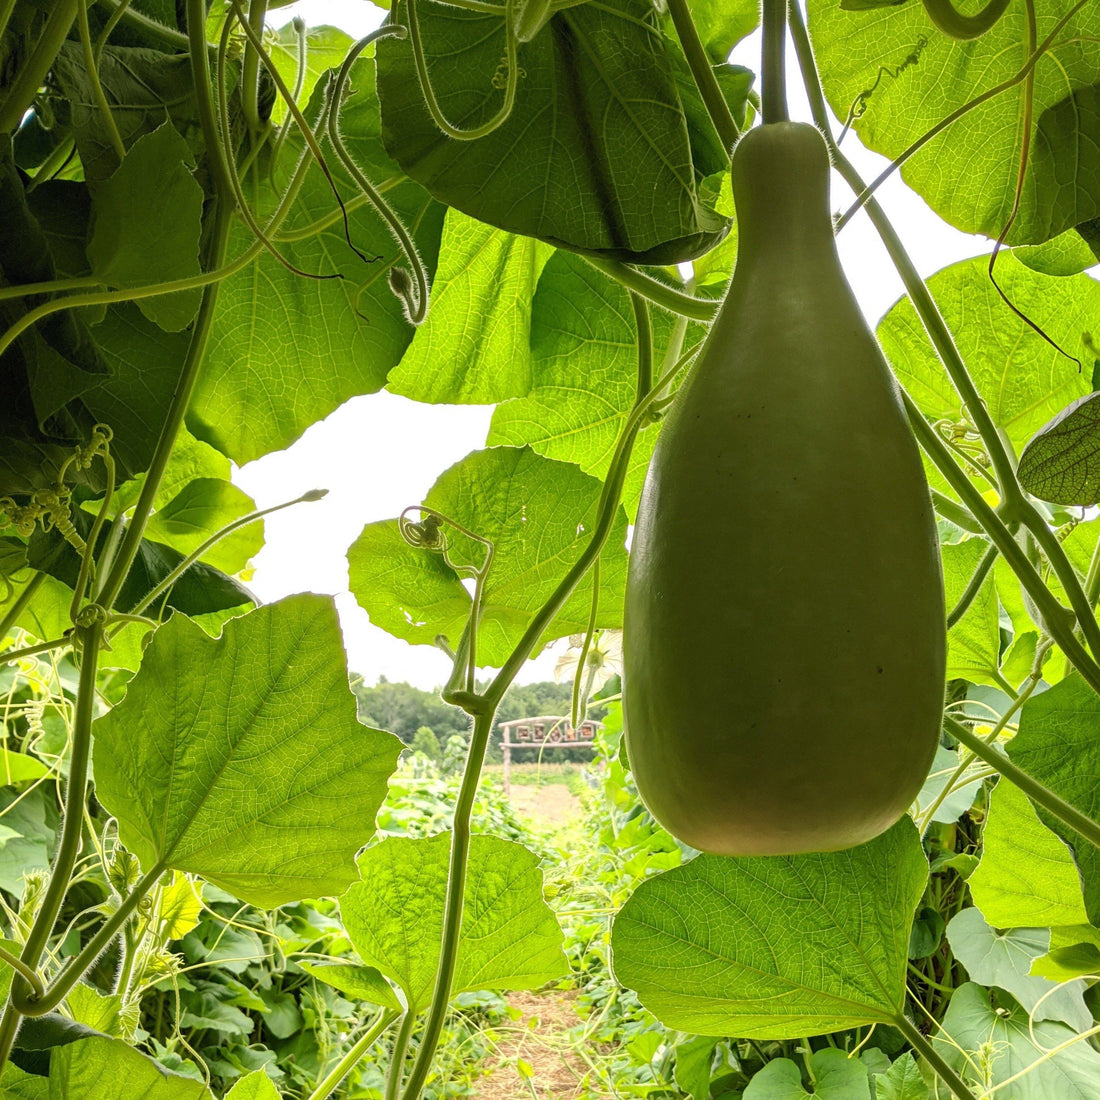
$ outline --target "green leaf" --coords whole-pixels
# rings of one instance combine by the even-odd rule
[[[202,562],[195,562],[186,569],[148,613],[155,616],[161,606],[190,615],[201,615],[240,607],[252,602],[252,596],[241,584]],[[171,547],[142,538],[137,555],[119,594],[115,607],[126,612],[134,607],[184,560],[184,555]],[[80,566],[80,554],[54,529],[46,533],[39,528],[28,541],[28,564],[58,579],[71,589],[76,583]],[[74,509],[71,517],[75,528],[84,538],[89,534],[94,517],[81,510]],[[108,521],[104,526],[100,546],[104,545],[115,523]]]
[[[928,869],[913,822],[906,818],[872,842],[846,851],[789,857],[730,859],[705,855],[641,883],[615,919],[612,933],[613,967],[619,981],[637,991],[643,1005],[669,1027],[705,1034],[769,1038],[797,1037],[893,1020],[902,1010],[911,922],[927,881]]]
[[[922,816],[940,794],[955,771],[959,762],[958,752],[939,745],[928,776],[916,800],[917,816]],[[947,824],[954,822],[972,806],[982,780],[978,778],[968,780],[964,772],[964,778],[941,803],[932,818],[934,822]],[[976,766],[970,770],[977,770]]]
[[[1033,961],[1030,973],[1058,982],[1070,980],[1077,977],[1094,975],[1100,972],[1100,930],[1086,924],[1081,925],[1051,928],[1049,953]]]
[[[932,276],[927,282],[995,423],[1006,432],[1010,442],[1018,450],[1067,403],[1089,391],[1088,379],[1077,366],[1007,308],[988,279],[986,257],[977,257],[951,265]],[[999,260],[996,279],[1011,301],[1071,355],[1087,356],[1082,334],[1091,330],[1100,311],[1100,283],[1086,275],[1058,278],[1031,271],[1010,255]],[[909,300],[904,298],[890,310],[877,329],[885,352],[903,384],[922,411],[931,418],[957,421],[965,417],[960,397],[939,362]]]
[[[9,1061],[4,1067],[0,1077],[0,1100],[49,1100],[49,1083],[46,1078],[27,1073]]]
[[[867,1068],[858,1059],[852,1058],[843,1050],[829,1048],[815,1052],[809,1057],[810,1069],[815,1082],[812,1092],[805,1092],[801,1082],[801,1069],[794,1061],[784,1058],[773,1059],[754,1075],[744,1093],[745,1100],[867,1100],[869,1084]]]
[[[930,1100],[930,1093],[921,1075],[919,1067],[912,1053],[905,1053],[894,1062],[886,1073],[876,1078],[875,1083],[876,1095],[875,1100]]]
[[[94,767],[99,800],[119,819],[120,837],[147,869],[157,864],[196,873],[255,905],[271,907],[304,897],[339,893],[354,876],[354,853],[368,840],[401,745],[394,736],[358,725],[333,600],[300,594],[228,622],[221,639],[212,639],[182,616],[175,616],[156,632],[123,701],[95,723]]]
[[[327,179],[313,163],[277,243],[282,256],[301,270],[326,278],[308,278],[287,270],[266,252],[221,284],[207,355],[188,417],[190,430],[241,464],[290,444],[307,428],[353,396],[379,391],[413,336],[401,304],[388,287],[387,272],[403,256],[381,219],[369,205],[351,200],[356,190],[328,146],[325,154],[348,212],[348,235],[365,260],[348,243],[339,205]],[[341,112],[341,129],[351,154],[371,179],[390,183],[385,196],[410,229],[431,274],[437,253],[443,210],[423,189],[405,179],[381,147],[372,60],[357,63],[349,83],[355,93]],[[272,213],[300,153],[301,140],[292,129],[274,173],[274,186],[264,173],[260,182],[245,185],[261,223]],[[230,236],[229,255],[238,255],[254,242],[249,228],[238,223]],[[305,117],[315,120],[330,82],[324,79],[316,87]]]
[[[678,1087],[689,1095],[692,1100],[708,1100],[710,1092],[711,1071],[717,1040],[711,1037],[701,1036],[694,1036],[676,1044],[674,1078]]]
[[[1100,812],[1100,699],[1077,674],[1072,674],[1043,693],[1031,697],[1023,707],[1018,734],[1008,746],[1009,755],[1015,763],[1068,802],[1095,820]],[[1041,813],[1042,818],[1072,847],[1081,873],[1086,911],[1090,922],[1096,922],[1100,914],[1100,852],[1061,822]],[[1063,920],[1058,923],[1079,923],[1073,920]]]
[[[50,1061],[50,1100],[132,1100],[139,1096],[144,1100],[211,1100],[211,1094],[202,1082],[171,1073],[119,1039],[94,1036],[54,1049]]]
[[[450,209],[444,222],[440,264],[433,282],[428,320],[417,329],[413,341],[386,384],[391,391],[416,400],[435,403],[490,404],[528,394],[532,384],[529,341],[532,300],[539,275],[554,250],[532,238],[518,237],[498,230]]]
[[[180,940],[197,926],[202,912],[201,890],[197,888],[195,883],[185,875],[175,871],[170,882],[161,888],[160,901],[157,916],[159,923],[159,932],[165,941]]]
[[[199,246],[202,229],[203,192],[187,165],[192,159],[188,145],[169,122],[134,142],[118,169],[108,179],[93,185],[94,228],[87,251],[94,275],[113,287],[137,287],[199,275]],[[197,311],[202,291],[198,289],[138,299],[138,308],[152,321],[168,331],[178,331],[188,325]]]
[[[1071,229],[1039,245],[1017,247],[1013,252],[1017,259],[1032,269],[1048,275],[1063,276],[1077,274],[1095,265],[1098,259],[1081,234],[1075,229]]]
[[[98,75],[124,146],[129,149],[139,138],[159,128],[167,119],[185,139],[193,154],[204,150],[189,59],[186,54],[168,55],[155,49],[107,45],[99,52]],[[51,70],[64,95],[55,100],[61,125],[71,126],[85,179],[92,183],[109,178],[120,162],[89,80],[80,43],[69,40],[63,46]]]
[[[919,3],[855,12],[842,10],[835,0],[810,0],[808,17],[827,97],[840,120],[855,108],[855,129],[865,145],[891,159],[954,110],[1018,72],[1028,38],[1025,6],[1012,4],[987,35],[962,43],[936,31]],[[1100,128],[1093,87],[1100,78],[1100,54],[1080,42],[1093,33],[1095,16],[1086,5],[1056,37],[1056,43],[1035,68],[1031,146],[1019,211],[1008,238],[1010,244],[1038,244],[1100,214]],[[903,178],[939,215],[960,230],[996,238],[1008,222],[1014,203],[1022,136],[1019,116],[1028,87],[1022,82],[964,115],[912,157],[902,170]],[[1074,0],[1053,0],[1036,12],[1037,41],[1043,41]]]
[[[992,569],[967,611],[948,633],[947,679],[959,677],[975,682],[996,686],[1000,643],[999,611]],[[990,544],[984,539],[972,538],[956,544],[945,544],[941,548],[945,593],[945,606],[950,610],[958,601]]]
[[[148,538],[166,543],[185,554],[191,554],[209,537],[225,525],[254,511],[256,504],[248,495],[229,481],[215,478],[196,478],[185,485],[179,493],[155,512],[146,529]],[[249,560],[263,548],[263,523],[262,519],[236,530],[216,544],[202,556],[202,560],[227,573],[237,573],[244,569]]]
[[[122,1018],[122,997],[117,994],[105,994],[84,982],[78,982],[67,994],[65,1001],[67,1011],[75,1021],[102,1033],[117,1037],[124,1037]]]
[[[1037,1020],[1062,1021],[1080,1032],[1092,1026],[1092,1016],[1082,998],[1086,986],[1082,981],[1073,982],[1059,988],[1055,983],[1029,973],[1032,963],[1047,952],[1050,942],[1050,930],[1043,928],[1027,928],[1002,931],[990,927],[976,908],[971,907],[959,912],[948,924],[946,934],[953,953],[966,969],[971,980],[986,986],[997,986],[1009,992]]]
[[[558,923],[543,899],[539,858],[522,846],[487,834],[471,837],[461,937],[451,995],[481,989],[533,989],[569,971]],[[353,885],[341,898],[341,912],[347,933],[361,959],[398,984],[405,993],[411,1011],[420,1012],[430,1001],[439,955],[450,846],[449,832],[429,838],[390,838],[366,850],[358,859],[362,881]]]
[[[544,456],[579,465],[582,470],[602,479],[607,474],[618,437],[633,405],[637,383],[637,353],[635,323],[627,291],[577,257],[560,250],[547,264],[540,278],[533,305],[531,327],[532,388],[527,396],[502,403],[494,413],[488,437],[489,445],[529,446]],[[631,457],[623,495],[624,508],[633,517],[658,431],[655,426],[639,432]],[[654,345],[659,364],[672,332],[672,318],[662,310],[653,310]],[[687,348],[702,338],[702,326],[692,324],[684,344]]]
[[[225,1096],[225,1100],[280,1100],[280,1095],[268,1075],[262,1070],[256,1070],[239,1079]]]
[[[743,0],[690,0],[689,7],[693,21],[710,59],[716,65],[726,61],[733,47],[760,24],[760,14],[759,5]]]
[[[1065,1025],[1050,1021],[1035,1022],[1032,1041],[1027,1013],[1017,1005],[992,1005],[988,991],[973,983],[966,983],[953,992],[942,1027],[946,1037],[934,1036],[933,1042],[940,1055],[967,1083],[982,1091],[1014,1077],[1010,1100],[1093,1100],[1100,1073],[1100,1056],[1086,1042],[1075,1042],[1051,1057],[1043,1057],[1048,1050],[1073,1039],[1076,1033]],[[982,1057],[967,1056],[965,1052],[980,1052]]]
[[[305,73],[298,103],[307,103],[318,81],[323,78],[328,69],[339,69],[354,39],[338,27],[323,25],[306,27],[305,34],[307,48]],[[289,88],[293,91],[298,73],[299,37],[292,21],[285,24],[272,35],[265,36],[265,45],[272,61]],[[276,95],[271,111],[271,120],[278,124],[286,118],[288,110],[281,96]]]
[[[0,747],[0,785],[12,785],[35,780],[49,774],[50,769],[36,757],[9,749],[6,745]]]
[[[1062,840],[1042,823],[1026,795],[1007,780],[1001,780],[993,791],[982,837],[983,847],[981,862],[968,881],[974,902],[989,923],[997,928],[1042,927],[1087,923],[1079,876],[1071,854]]]
[[[363,1001],[400,1011],[403,1007],[390,985],[377,968],[345,963],[319,963],[302,960],[296,963],[307,973],[346,994],[354,1000]]]
[[[605,254],[640,263],[672,263],[692,258],[720,241],[729,223],[699,202],[698,181],[723,166],[704,149],[691,147],[683,106],[677,93],[671,51],[677,48],[661,33],[657,11],[643,0],[611,0],[557,10],[541,33],[519,48],[518,64],[523,73],[509,119],[489,135],[473,141],[455,141],[441,131],[428,113],[418,84],[409,41],[386,38],[377,49],[385,142],[395,159],[437,199],[499,228],[579,251]],[[503,98],[497,73],[504,51],[503,21],[497,15],[476,13],[432,0],[416,8],[434,94],[452,123],[470,129],[496,115]]]
[[[1042,428],[1027,445],[1020,458],[1018,475],[1022,486],[1042,500],[1065,505],[1090,506],[1100,501],[1100,394],[1092,393],[1073,402]]]
[[[530,450],[503,447],[474,452],[440,476],[424,502],[495,545],[495,556],[484,590],[477,654],[478,665],[502,666],[533,617],[583,551],[595,525],[601,484],[571,465],[544,459]],[[374,624],[407,641],[428,645],[441,633],[457,645],[469,614],[472,599],[459,579],[436,552],[406,547],[394,521],[369,524],[348,552],[351,590]],[[599,627],[620,628],[626,568],[626,517],[620,512],[601,557]],[[591,572],[574,591],[540,642],[587,630],[592,594]],[[485,551],[462,535],[448,530],[453,561],[480,565]]]

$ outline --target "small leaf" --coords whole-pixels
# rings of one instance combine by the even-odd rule
[[[615,919],[612,934],[613,964],[617,980],[638,992],[641,1002],[667,1026],[696,1033],[778,1039],[817,1034],[896,1019],[904,1003],[907,954],[913,913],[927,882],[928,866],[912,821],[908,817],[866,845],[839,852],[776,858],[724,858],[706,855],[641,883]]]
[[[123,701],[95,723],[94,771],[98,798],[119,820],[120,837],[148,869],[159,863],[178,870],[195,872],[252,904],[269,907],[310,896],[339,893],[355,877],[354,853],[372,836],[376,814],[401,747],[395,736],[360,726],[347,680],[346,662],[333,600],[315,595],[297,595],[230,621],[217,640],[178,615],[156,632]]]
[[[986,823],[982,835],[983,849],[980,864],[968,880],[974,903],[988,922],[996,928],[1044,927],[1087,923],[1080,878],[1071,853],[1062,840],[1042,823],[1026,795],[1007,780],[1000,780],[992,793]]]
[[[897,1059],[886,1073],[876,1078],[875,1082],[876,1096],[875,1100],[929,1100],[930,1094],[921,1074],[920,1069],[913,1055],[907,1052]]]
[[[1063,505],[1090,506],[1100,501],[1100,393],[1092,393],[1073,402],[1040,430],[1027,445],[1020,458],[1018,474],[1023,487],[1042,500]]]
[[[262,1070],[256,1070],[240,1078],[233,1086],[225,1096],[225,1100],[280,1100],[280,1095],[268,1075]]]
[[[156,130],[137,139],[112,177],[93,186],[94,227],[87,251],[93,273],[111,286],[135,287],[199,275],[199,245],[202,228],[203,192],[186,165],[192,156],[187,144],[168,121]],[[196,289],[138,299],[137,305],[148,318],[167,331],[181,331],[194,317],[203,291]]]
[[[801,1083],[801,1070],[798,1064],[787,1058],[773,1059],[754,1075],[744,1093],[744,1100],[866,1100],[869,1088],[868,1071],[863,1063],[842,1050],[830,1048],[814,1052],[809,1059],[814,1085],[812,1093],[806,1092]]]
[[[354,1000],[364,1001],[400,1011],[403,1007],[390,985],[376,967],[342,963],[322,963],[298,960],[297,965],[307,973],[346,994]]]
[[[1051,1021],[1036,1022],[1030,1035],[1027,1011],[1014,1004],[998,1005],[991,1002],[989,991],[974,983],[966,983],[953,991],[940,1034],[933,1036],[933,1044],[943,1059],[978,1093],[989,1090],[1013,1077],[1011,1100],[1096,1100],[1096,1083],[1100,1078],[1100,1055],[1084,1042],[1073,1042],[1076,1032],[1063,1024]],[[1050,1050],[1064,1044],[1065,1048],[1048,1057]],[[982,1051],[980,1059],[966,1053]]]
[[[521,845],[486,834],[471,837],[462,931],[451,995],[479,989],[533,989],[568,972],[560,927],[542,896],[543,880],[538,858]],[[410,1011],[417,1012],[428,1006],[439,958],[451,836],[447,832],[430,838],[389,838],[363,852],[359,859],[362,881],[351,886],[341,899],[341,912],[348,935],[362,960],[395,982],[405,991]]]

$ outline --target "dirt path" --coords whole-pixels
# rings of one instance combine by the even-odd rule
[[[565,785],[548,783],[538,787],[516,784],[511,785],[510,800],[520,815],[530,819],[535,825],[554,829],[580,817],[581,811],[580,801]]]
[[[523,1013],[497,1047],[496,1068],[478,1085],[475,1100],[575,1100],[586,1092],[580,1083],[589,1071],[584,1061],[566,1046],[566,1033],[579,1022],[574,1005],[575,993],[538,994],[518,992],[507,995],[509,1003]],[[532,1074],[529,1087],[517,1068],[517,1059],[522,1059],[531,1066]]]

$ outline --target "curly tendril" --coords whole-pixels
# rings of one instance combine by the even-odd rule
[[[416,8],[417,0],[404,0],[405,20],[412,49],[413,60],[425,105],[439,129],[454,140],[471,141],[487,136],[504,124],[512,114],[519,77],[517,55],[518,41],[516,33],[515,0],[506,0],[504,8],[505,55],[506,78],[502,105],[493,117],[479,126],[466,129],[454,126],[444,115],[431,85]]]

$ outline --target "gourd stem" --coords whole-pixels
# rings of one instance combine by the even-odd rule
[[[716,317],[720,301],[695,297],[678,290],[620,261],[599,256],[585,255],[584,259],[593,267],[605,274],[629,290],[640,295],[648,301],[670,312],[697,321],[710,322]]]
[[[935,489],[931,489],[931,494],[934,507],[939,514],[959,528],[973,534],[983,534],[984,530],[969,511],[957,502]]]
[[[77,626],[74,632],[81,649],[81,664],[75,707],[63,827],[48,885],[20,955],[21,961],[29,968],[36,969],[51,935],[70,883],[81,841],[91,745],[91,734],[99,653],[103,635],[101,621],[88,626]],[[0,1021],[0,1070],[7,1061],[19,1024],[21,1013],[16,1004],[16,999],[27,994],[31,987],[19,973],[12,975],[11,993]]]
[[[1016,765],[1000,750],[949,715],[944,715],[944,725],[947,731],[978,757],[986,762],[1005,778],[1019,788],[1034,802],[1091,843],[1095,847],[1100,849],[1100,824],[1064,800],[1053,791]]]
[[[395,1010],[384,1010],[367,1030],[352,1046],[327,1075],[323,1078],[309,1095],[307,1100],[327,1100],[351,1070],[365,1054],[378,1038],[399,1015]]]
[[[251,131],[259,131],[263,125],[260,119],[258,103],[260,57],[250,40],[245,46],[242,68],[241,85],[241,105],[245,120]],[[251,28],[257,36],[262,35],[268,0],[250,0],[247,18]]]
[[[65,635],[54,639],[16,650],[0,653],[0,663],[9,664],[18,660],[54,650],[68,647],[71,643],[71,639]]]
[[[921,0],[926,13],[934,25],[944,34],[958,41],[972,40],[985,34],[998,22],[1008,5],[1009,0],[992,0],[979,12],[973,15],[965,15],[956,10],[950,0]]]
[[[762,9],[762,114],[764,124],[788,121],[788,115],[785,88],[785,44],[787,28],[786,11],[786,0],[763,0]]]
[[[929,1063],[937,1074],[959,1100],[976,1100],[973,1093],[933,1046],[903,1012],[899,1012],[892,1022],[905,1037],[913,1048]]]
[[[691,15],[687,0],[668,0],[668,7],[676,32],[692,73],[697,88],[713,124],[728,153],[740,136],[740,131],[716,78],[710,61]]]
[[[964,591],[955,606],[947,616],[946,625],[949,630],[962,619],[980,590],[997,558],[999,553],[995,545],[990,544],[971,577]]]

